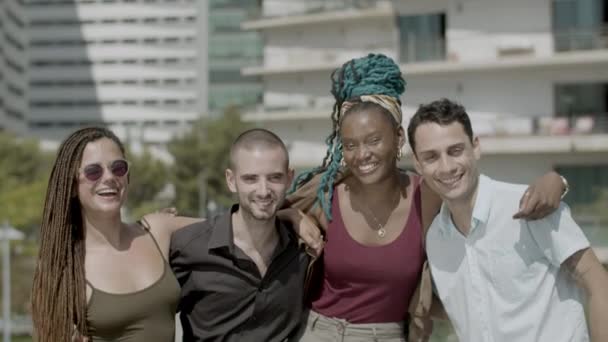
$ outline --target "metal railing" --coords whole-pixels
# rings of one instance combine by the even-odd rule
[[[585,50],[604,49],[608,49],[608,27],[591,28],[577,28],[555,31],[553,33],[554,37],[555,51],[559,52],[564,51]]]

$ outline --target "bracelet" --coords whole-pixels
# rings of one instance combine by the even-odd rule
[[[562,199],[562,201],[568,192],[569,192],[570,188],[569,184],[565,177],[564,177],[560,175],[561,180],[564,187],[563,193],[561,195],[560,199]]]

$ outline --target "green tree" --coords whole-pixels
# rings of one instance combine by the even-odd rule
[[[42,152],[37,141],[18,138],[3,132],[0,136],[0,183],[0,220],[7,220],[14,226],[29,234],[36,231],[41,219],[45,193],[50,169],[51,154]]]
[[[242,121],[237,108],[228,108],[222,117],[215,119],[200,120],[196,122],[188,133],[171,141],[168,147],[170,152],[174,157],[175,161],[172,173],[172,180],[176,190],[175,205],[180,213],[195,216],[199,216],[200,201],[199,190],[203,187],[206,194],[207,201],[212,200],[220,206],[227,206],[231,204],[233,199],[225,183],[225,169],[228,165],[230,145],[241,132],[249,128],[248,124]]]
[[[169,205],[157,196],[170,180],[169,178],[169,167],[162,161],[152,156],[148,149],[144,149],[142,153],[138,154],[129,152],[130,175],[129,184],[129,193],[127,198],[126,207],[131,217],[136,219],[145,214],[160,209]]]

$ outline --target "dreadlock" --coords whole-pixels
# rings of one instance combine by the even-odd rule
[[[76,186],[76,178],[84,149],[88,143],[104,138],[114,141],[124,155],[126,150],[116,135],[106,128],[93,127],[81,129],[71,134],[60,146],[48,183],[40,232],[40,248],[32,287],[32,301],[33,321],[38,342],[70,341],[75,329],[83,336],[87,336],[86,311],[85,250],[85,233]]]
[[[393,97],[398,100],[405,90],[406,83],[397,64],[390,58],[382,54],[370,54],[364,57],[348,61],[339,68],[332,72],[331,77],[332,82],[331,93],[334,97],[335,101],[331,115],[332,129],[330,134],[325,140],[327,151],[320,166],[301,174],[296,178],[290,191],[294,191],[309,181],[317,174],[322,174],[320,184],[317,190],[317,200],[320,204],[328,220],[332,220],[331,209],[331,204],[336,176],[340,170],[340,164],[342,160],[342,144],[339,137],[339,125],[344,114],[340,110],[344,101],[358,101],[359,96],[368,95],[385,95]]]

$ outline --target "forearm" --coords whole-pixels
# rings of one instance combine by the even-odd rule
[[[591,248],[587,248],[576,253],[566,260],[564,265],[577,283],[584,291],[587,297],[588,324],[591,340],[593,342],[600,342],[608,341],[608,324],[606,324],[606,317],[608,317],[608,273]]]
[[[586,290],[587,294],[588,312],[588,323],[590,331],[591,341],[593,342],[608,341],[608,324],[605,323],[608,316],[608,273],[604,270],[598,270],[598,272],[603,274],[603,279],[598,277],[598,282]],[[599,265],[595,267],[603,267]]]
[[[298,210],[289,207],[285,207],[277,211],[277,216],[280,220],[285,221],[291,222],[293,223],[298,221]]]
[[[307,215],[298,209],[292,208],[286,208],[277,212],[277,217],[281,220],[287,221],[291,223],[300,239],[307,245],[310,250],[307,250],[311,255],[316,256],[320,255],[323,247],[323,240],[319,225],[311,216]]]

